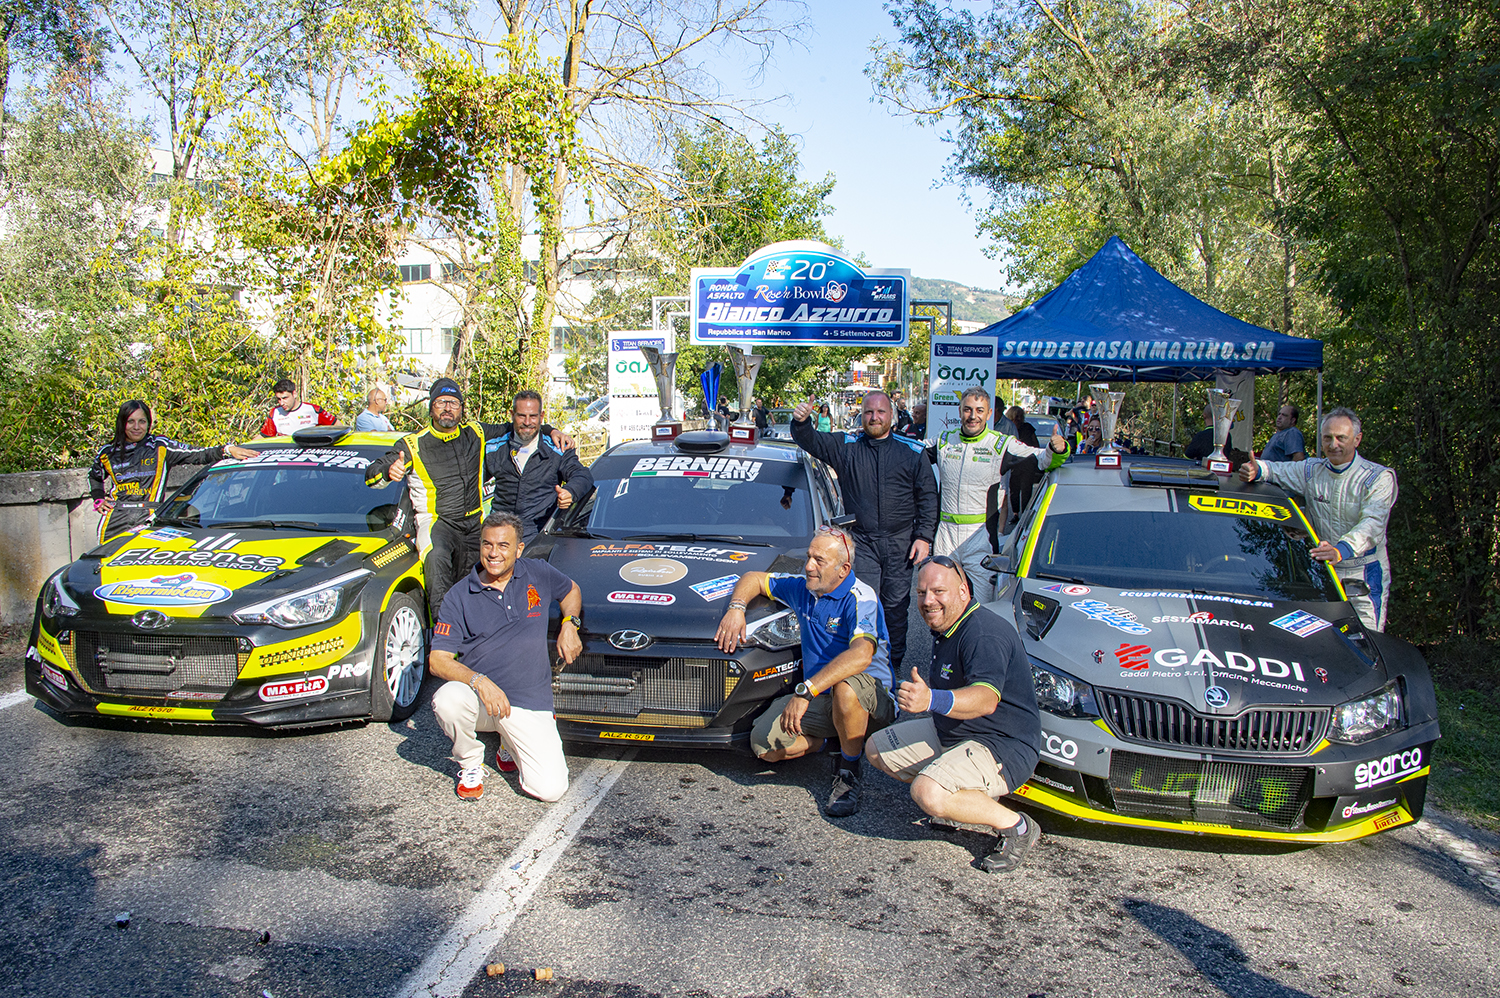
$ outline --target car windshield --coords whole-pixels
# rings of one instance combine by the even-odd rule
[[[1028,575],[1115,588],[1171,588],[1306,601],[1336,601],[1340,599],[1326,568],[1310,559],[1308,536],[1295,515],[1283,520],[1192,511],[1134,510],[1052,514],[1043,519]]]
[[[257,463],[234,465],[214,469],[203,474],[159,511],[155,522],[206,528],[228,525],[348,533],[368,533],[386,529],[397,515],[404,483],[377,490],[364,485],[363,459],[345,452],[344,458],[355,458],[360,467],[330,467],[325,464],[295,461],[291,455],[284,463],[268,460],[272,452],[265,452]]]
[[[805,471],[798,463],[741,461],[735,466],[718,459],[718,464],[705,470],[641,467],[628,461],[598,462],[594,468],[596,489],[588,501],[558,521],[552,532],[588,534],[613,539],[733,539],[779,546],[809,537],[813,530],[813,512]]]

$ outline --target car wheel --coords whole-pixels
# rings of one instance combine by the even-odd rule
[[[371,714],[374,722],[404,721],[414,713],[426,674],[427,656],[427,636],[420,604],[410,592],[394,595],[380,619],[379,633],[371,677]]]

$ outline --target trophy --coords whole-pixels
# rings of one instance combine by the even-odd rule
[[[1114,442],[1118,420],[1125,392],[1109,392],[1109,384],[1090,384],[1091,397],[1096,401],[1097,416],[1101,430],[1101,447],[1096,454],[1095,467],[1119,467],[1121,459],[1118,449]]]
[[[671,405],[675,392],[675,365],[678,353],[664,353],[653,347],[643,346],[639,348],[645,357],[656,384],[662,414],[652,429],[652,440],[673,440],[681,431],[681,423],[673,418]]]
[[[760,369],[765,358],[761,355],[747,353],[741,348],[731,345],[728,348],[737,383],[740,420],[738,424],[729,428],[731,440],[738,442],[753,442],[755,438],[755,427],[751,412],[754,387]]]
[[[1209,405],[1213,414],[1214,442],[1214,450],[1206,460],[1206,467],[1211,471],[1221,474],[1228,474],[1231,469],[1225,449],[1232,424],[1241,402],[1237,399],[1232,398],[1228,392],[1216,388],[1209,390]]]

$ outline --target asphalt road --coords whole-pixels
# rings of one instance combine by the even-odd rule
[[[570,757],[576,792],[555,807],[527,799],[495,772],[480,803],[457,801],[447,745],[428,708],[407,723],[288,735],[184,731],[126,722],[68,723],[28,701],[0,710],[0,995],[378,996],[421,993],[436,980],[452,994],[726,998],[745,996],[1109,996],[1494,995],[1500,992],[1500,895],[1471,874],[1419,826],[1344,845],[1294,849],[1115,831],[1042,817],[1047,834],[1022,871],[996,878],[974,865],[983,845],[930,835],[902,785],[871,774],[861,814],[838,822],[819,814],[830,771],[823,757],[770,768],[744,755],[577,749]],[[925,632],[916,624],[911,661],[926,659]],[[491,978],[480,967],[501,960],[512,969]],[[552,967],[556,980],[533,982],[533,967]]]

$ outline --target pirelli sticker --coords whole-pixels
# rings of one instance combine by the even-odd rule
[[[1189,495],[1188,502],[1192,508],[1204,512],[1254,517],[1276,521],[1292,519],[1292,511],[1285,506],[1244,498],[1213,495]]]

